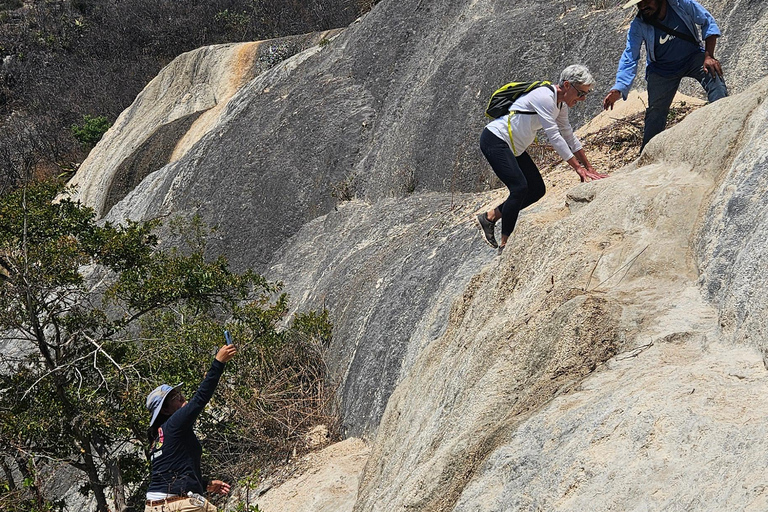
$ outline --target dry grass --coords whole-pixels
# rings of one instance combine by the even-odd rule
[[[615,120],[607,126],[580,138],[585,151],[590,161],[598,172],[608,172],[619,169],[632,162],[638,158],[643,136],[644,118],[644,111]],[[558,155],[548,143],[536,142],[527,148],[529,153],[540,169],[543,175],[550,173],[561,165],[565,165]],[[700,106],[683,103],[674,106],[670,111],[667,124],[667,129],[683,120],[688,114]]]
[[[227,405],[229,418],[226,432],[209,434],[207,438],[218,471],[235,479],[258,473],[262,475],[272,473],[291,460],[311,450],[320,448],[340,439],[336,387],[331,381],[328,369],[323,359],[323,346],[313,339],[295,333],[290,342],[281,347],[278,354],[269,356],[271,368],[261,375],[241,376],[241,382],[230,382],[220,388],[222,392],[221,402]],[[323,426],[321,435],[310,439],[309,433],[317,426]]]

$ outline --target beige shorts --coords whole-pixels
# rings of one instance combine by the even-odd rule
[[[169,503],[164,503],[153,506],[145,505],[145,512],[217,512],[217,508],[207,500],[205,500],[204,506],[201,507],[194,503],[190,497],[182,500],[173,501]]]

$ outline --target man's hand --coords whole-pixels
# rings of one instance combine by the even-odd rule
[[[714,77],[718,76],[723,79],[723,74],[721,66],[719,61],[713,57],[707,54],[704,61],[703,68],[705,72],[710,74]]]
[[[581,182],[583,182],[600,179],[606,178],[609,176],[606,174],[602,174],[597,172],[591,167],[586,168],[579,166],[574,170],[579,174]]]
[[[606,95],[603,102],[603,106],[604,110],[613,109],[614,104],[621,96],[621,92],[617,90],[613,89]]]
[[[230,484],[227,483],[220,480],[212,480],[207,487],[207,492],[211,494],[227,494],[230,490]]]

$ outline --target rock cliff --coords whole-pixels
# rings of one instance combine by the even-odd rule
[[[763,395],[768,379],[759,349],[766,344],[761,332],[762,299],[745,292],[744,280],[759,286],[764,248],[764,221],[751,217],[764,208],[765,187],[742,185],[763,179],[766,167],[764,140],[768,110],[762,99],[768,90],[768,79],[753,90],[701,109],[651,143],[637,163],[603,180],[573,187],[560,205],[554,193],[526,217],[502,258],[484,267],[453,305],[446,332],[423,350],[389,400],[366,470],[355,510],[660,510],[669,509],[734,510],[764,502],[762,461],[767,447],[759,432],[768,426],[757,410],[767,403]],[[731,232],[741,240],[713,261]]]
[[[199,214],[219,231],[210,241],[211,254],[226,253],[236,268],[270,269],[305,235],[296,235],[302,226],[333,210],[340,201],[351,198],[373,207],[368,223],[382,220],[375,208],[394,208],[387,200],[411,197],[417,204],[431,192],[450,195],[449,203],[463,209],[467,205],[453,201],[458,194],[487,190],[498,183],[477,149],[477,137],[485,121],[481,113],[489,92],[511,77],[556,77],[563,66],[576,61],[586,63],[598,78],[597,91],[610,89],[632,11],[614,8],[598,10],[599,2],[539,2],[511,7],[499,1],[410,1],[384,2],[345,30],[273,41],[205,48],[183,55],[164,70],[124,113],[84,163],[74,179],[80,198],[113,220]],[[418,303],[367,309],[372,315],[408,316],[384,345],[382,325],[375,323],[362,331],[355,315],[335,319],[339,332],[359,331],[356,337],[344,337],[332,364],[343,373],[344,389],[357,388],[359,394],[344,393],[345,420],[352,435],[374,431],[395,381],[410,331],[434,298],[428,294]],[[765,3],[708,1],[724,33],[718,48],[732,91],[742,90],[767,71],[759,41],[768,16]],[[322,287],[297,289],[290,284],[301,270],[294,259],[292,276],[280,275],[295,295],[325,296],[333,291]],[[601,94],[594,94],[586,104],[572,113],[575,125],[600,112]],[[436,283],[444,278],[442,263],[415,279]],[[697,84],[686,83],[683,89],[700,95]],[[382,362],[375,371],[359,358]],[[339,282],[328,285],[351,297]],[[453,282],[457,290],[469,275]],[[387,352],[389,357],[380,360],[378,352]],[[367,344],[375,351],[357,350]],[[641,75],[635,85],[645,86]]]
[[[117,122],[78,172],[79,197],[113,220],[199,214],[218,229],[210,251],[226,253],[239,268],[254,268],[284,282],[296,309],[329,307],[336,330],[328,361],[341,381],[343,419],[349,435],[368,435],[373,442],[354,506],[354,510],[500,510],[761,509],[768,497],[762,478],[765,455],[763,408],[767,378],[761,355],[765,343],[766,153],[766,82],[756,80],[768,73],[762,41],[768,26],[768,4],[746,0],[705,2],[724,30],[717,49],[734,96],[699,110],[652,142],[637,162],[596,183],[555,187],[524,215],[504,255],[498,258],[482,244],[471,223],[473,213],[503,198],[477,148],[485,99],[494,87],[515,76],[553,78],[565,64],[586,63],[599,79],[598,91],[609,89],[631,14],[616,7],[596,11],[594,2],[538,2],[385,0],[343,32],[302,38],[304,51],[260,69],[253,64],[265,43],[206,48],[182,56],[158,77]],[[602,94],[596,94],[572,116],[576,125],[597,114]]]

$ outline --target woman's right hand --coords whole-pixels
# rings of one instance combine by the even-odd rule
[[[606,178],[609,176],[606,174],[602,174],[597,172],[592,168],[585,168],[580,166],[575,169],[577,173],[580,177],[581,182],[593,181],[600,179]]]
[[[237,352],[235,345],[223,345],[219,350],[216,355],[215,359],[223,363],[225,363],[232,359]]]

